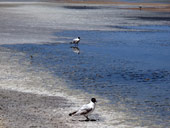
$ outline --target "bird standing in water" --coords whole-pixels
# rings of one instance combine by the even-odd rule
[[[80,37],[76,37],[78,38],[73,39],[73,41],[69,43],[72,44],[78,45],[78,44],[80,41]]]
[[[86,117],[87,121],[91,120],[88,118],[88,115],[92,113],[94,111],[96,103],[97,102],[95,98],[91,98],[91,100],[89,104],[86,104],[84,105],[79,109],[78,110],[71,113],[70,112],[69,116],[75,115],[73,116],[78,116],[82,115]]]

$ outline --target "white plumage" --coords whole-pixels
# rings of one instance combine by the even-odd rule
[[[95,98],[92,98],[89,104],[86,104],[84,105],[79,109],[78,110],[71,113],[70,112],[69,116],[75,115],[73,116],[78,116],[82,115],[86,117],[87,119],[88,120],[89,120],[88,115],[92,113],[94,111],[96,103],[97,102]]]
[[[80,41],[80,37],[76,37],[78,38],[73,39],[72,43],[71,41],[70,44],[74,44],[78,45],[78,44]]]

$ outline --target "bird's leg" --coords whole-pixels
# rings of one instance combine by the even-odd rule
[[[85,116],[87,121],[91,120],[87,117],[89,116]]]

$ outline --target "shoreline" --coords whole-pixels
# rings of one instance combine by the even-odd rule
[[[19,5],[26,4],[33,4],[38,3],[36,4],[43,3],[41,4],[46,3],[54,3],[52,2],[61,4],[63,3],[67,4],[84,5],[84,4],[91,5],[105,5],[116,6],[120,6],[119,10],[120,9],[137,10],[145,11],[162,12],[170,12],[170,4],[158,3],[143,3],[127,2],[109,2],[105,1],[107,2],[101,1],[78,1],[66,0],[64,1],[58,1],[42,2],[44,1],[36,2],[38,1],[34,2],[0,2],[0,7],[5,7],[5,6],[7,7],[14,6],[13,4]]]
[[[127,7],[121,7],[121,9],[137,10],[151,11],[162,12],[170,12],[170,4],[156,3],[140,3],[130,2],[132,3],[128,2],[106,2],[102,1],[104,2],[100,1],[74,1],[68,0],[67,3],[80,4],[90,4],[94,5],[92,4],[96,5],[94,4],[103,5],[112,5],[116,6],[114,5],[123,6],[121,5],[126,6],[134,6],[136,7],[131,7],[125,8]],[[141,7],[143,8],[140,8]]]
[[[131,7],[125,8],[127,7],[121,7],[120,9],[138,10],[150,11],[163,12],[170,12],[170,4],[156,3],[140,3],[130,2],[132,3],[128,2],[112,2],[96,1],[78,1],[66,0],[66,3],[80,4],[84,4],[99,5],[112,5],[116,6],[116,5],[120,6],[124,5],[122,6],[134,6],[136,7]],[[138,7],[142,7],[142,9],[140,8]]]
[[[3,49],[1,46],[0,50],[0,54],[4,57],[0,59],[0,61],[4,63],[0,63],[1,77],[2,75],[0,86],[0,93],[1,97],[0,102],[0,106],[2,109],[0,112],[0,116],[4,127],[17,128],[22,128],[23,124],[26,127],[32,126],[33,127],[43,127],[44,125],[50,128],[59,127],[63,128],[68,127],[75,128],[80,127],[84,128],[89,127],[98,127],[96,126],[112,128],[112,124],[116,124],[118,128],[124,126],[125,128],[133,125],[126,122],[128,120],[124,113],[116,111],[110,112],[110,107],[103,104],[107,104],[107,100],[101,98],[95,95],[85,93],[79,90],[73,90],[66,87],[64,82],[62,79],[51,76],[48,72],[44,72],[30,71],[30,64],[29,60],[25,61],[22,66],[17,62],[24,57],[27,56],[23,53],[18,52],[8,49]],[[83,116],[73,117],[69,117],[68,114],[81,106],[85,103],[88,103],[91,97],[96,97],[96,99],[99,99],[95,112],[90,116],[92,119],[96,119],[98,121],[92,121],[86,122]],[[57,87],[52,87],[57,85]],[[122,120],[124,121],[122,125]],[[102,114],[99,113],[102,112]]]
[[[0,106],[2,106],[2,111],[0,111],[0,117],[2,117],[3,123],[5,127],[16,128],[22,128],[23,124],[26,127],[45,127],[53,128],[57,127],[62,128],[68,127],[75,128],[79,127],[83,128],[90,127],[103,127],[112,128],[114,125],[117,128],[123,128],[135,127],[146,128],[142,126],[141,127],[140,122],[133,123],[128,120],[140,120],[138,117],[122,111],[117,110],[116,106],[111,105],[108,100],[101,97],[95,94],[90,94],[81,90],[73,90],[68,87],[63,79],[55,77],[48,72],[43,72],[37,68],[38,72],[33,70],[30,66],[31,64],[25,53],[14,51],[11,49],[4,49],[3,51],[1,46],[0,50],[0,54],[4,57],[0,59],[0,61],[4,63],[0,63],[1,77],[2,75],[0,86],[0,93],[1,97],[0,102]],[[89,102],[92,97],[95,97],[98,101],[96,106],[96,110],[90,116],[91,119],[95,119],[97,121],[92,121],[86,122],[84,116],[70,117],[68,115],[69,113],[79,108],[84,104]],[[24,65],[17,62],[22,59],[27,58],[24,61]],[[118,107],[123,110],[125,106],[122,105]]]

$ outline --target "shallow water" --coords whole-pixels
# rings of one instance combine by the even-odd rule
[[[25,6],[17,9],[9,15],[16,15],[24,21],[15,19],[15,22],[4,22],[8,17],[3,19],[4,26],[9,26],[13,28],[11,32],[16,35],[15,42],[11,36],[8,40],[2,36],[3,41],[22,43],[19,37],[24,37],[24,42],[29,40],[32,44],[5,44],[0,46],[19,52],[26,53],[26,57],[19,60],[20,66],[25,65],[25,60],[30,61],[30,68],[27,72],[36,71],[48,71],[55,77],[59,77],[64,79],[70,89],[79,89],[86,92],[99,95],[110,100],[110,104],[117,108],[117,111],[122,111],[131,114],[140,118],[140,120],[135,120],[142,126],[151,126],[155,124],[159,127],[169,127],[170,103],[170,57],[170,38],[169,13],[160,13],[120,10],[116,7],[94,6],[90,6],[84,9],[85,6],[70,5],[58,6],[44,5],[38,7],[38,11],[36,10],[36,6]],[[43,44],[38,44],[32,43],[32,38],[38,39],[44,34],[46,38],[53,37],[48,44],[48,41]],[[78,48],[71,45],[69,43],[72,38],[79,36],[82,38]],[[53,31],[50,36],[46,31],[52,29],[53,27]],[[9,29],[2,28],[7,31],[4,36],[8,35]],[[25,14],[20,14],[21,9]],[[127,106],[123,109],[121,105]],[[54,27],[58,27],[55,32]],[[70,16],[74,14],[75,18]],[[11,10],[7,10],[8,14]],[[16,29],[15,23],[18,25]]]

